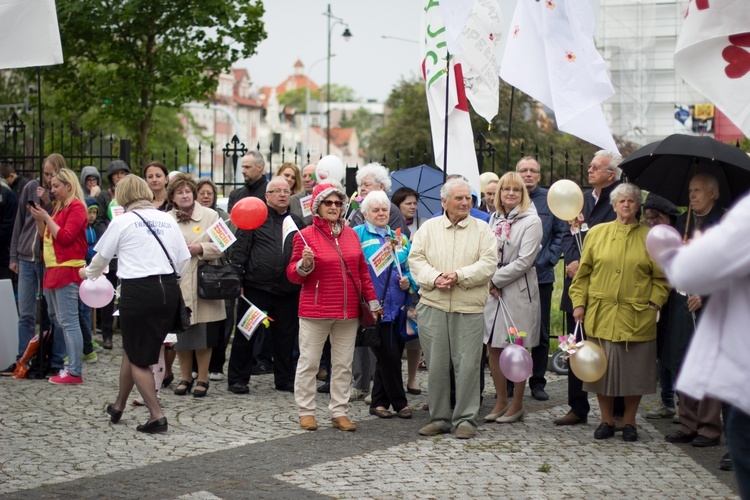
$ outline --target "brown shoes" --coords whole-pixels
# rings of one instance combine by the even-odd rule
[[[332,426],[341,430],[346,431],[356,431],[357,426],[353,423],[345,416],[334,418],[332,420]]]
[[[408,419],[412,418],[412,411],[408,406],[403,408],[396,413],[396,417],[404,419]]]
[[[560,426],[571,425],[583,424],[587,423],[587,416],[580,417],[571,411],[569,411],[565,416],[554,420],[553,423]]]
[[[300,426],[302,429],[312,431],[317,430],[318,426],[314,416],[309,415],[307,416],[300,416]]]

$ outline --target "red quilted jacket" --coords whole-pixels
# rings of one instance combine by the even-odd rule
[[[320,217],[314,216],[312,225],[302,230],[302,234],[315,255],[313,272],[306,276],[301,276],[296,269],[297,263],[301,260],[304,243],[299,233],[295,234],[293,252],[286,271],[288,279],[292,282],[302,285],[299,304],[299,317],[315,319],[356,319],[359,314],[359,292],[360,288],[368,301],[377,299],[370,277],[358,237],[351,228],[345,227],[338,237],[334,238],[327,221]],[[356,283],[356,289],[347,273],[339,255],[332,245],[338,246]]]

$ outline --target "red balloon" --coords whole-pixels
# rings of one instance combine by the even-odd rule
[[[254,197],[246,197],[237,202],[233,207],[230,214],[231,221],[239,228],[245,230],[252,230],[261,226],[265,221],[268,214],[268,210],[266,204],[258,198]]]

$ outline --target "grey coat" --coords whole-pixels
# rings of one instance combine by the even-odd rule
[[[543,236],[542,223],[533,204],[530,204],[525,211],[519,213],[512,211],[508,218],[511,223],[510,238],[498,252],[498,267],[491,281],[501,290],[501,297],[509,312],[512,323],[508,321],[497,299],[490,295],[484,311],[485,332],[484,343],[496,348],[505,348],[510,325],[515,326],[518,332],[526,332],[524,347],[533,347],[539,345],[540,329],[540,303],[538,283],[534,264]],[[494,233],[501,220],[501,216],[495,212],[490,219],[490,226]]]

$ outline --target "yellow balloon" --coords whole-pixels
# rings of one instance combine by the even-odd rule
[[[581,213],[584,203],[583,194],[580,187],[572,181],[564,179],[556,182],[550,187],[548,194],[548,205],[552,213],[559,218],[567,221],[575,219]]]
[[[607,361],[606,356],[602,348],[597,344],[588,340],[583,342],[583,346],[577,349],[577,351],[570,356],[570,367],[575,375],[581,380],[585,382],[595,382],[602,378],[606,371],[607,367]]]

